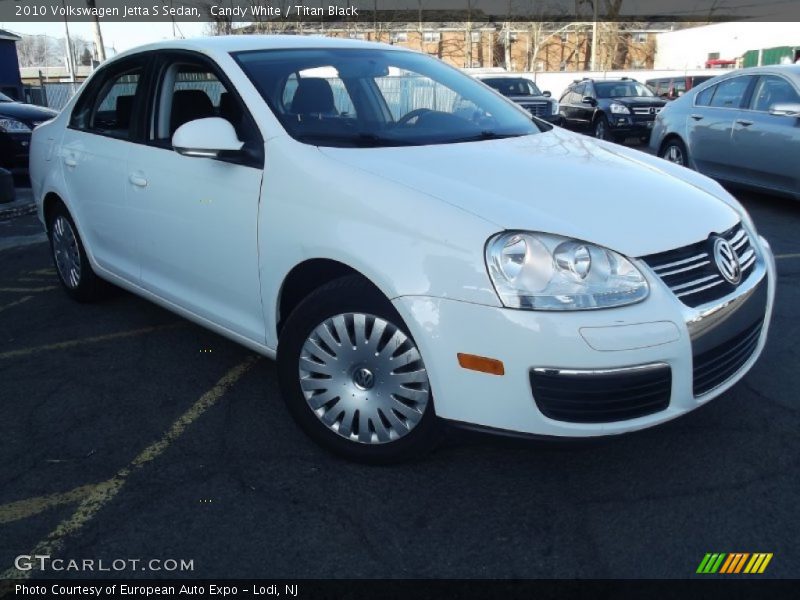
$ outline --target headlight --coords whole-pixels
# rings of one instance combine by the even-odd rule
[[[559,104],[557,101],[553,101],[551,104],[552,115],[556,115],[559,114]]]
[[[616,307],[639,302],[648,296],[649,288],[644,276],[627,258],[611,250],[589,243],[550,234],[522,232],[503,232],[491,238],[487,244],[485,257],[489,275],[502,302],[506,307],[542,310],[579,310]]]
[[[630,110],[625,106],[621,104],[617,103],[610,103],[610,109],[611,113],[618,114],[630,114]]]
[[[2,118],[0,121],[0,131],[9,132],[19,133],[24,132],[30,132],[31,128],[23,122],[14,119],[8,118]]]

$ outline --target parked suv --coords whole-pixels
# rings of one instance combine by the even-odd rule
[[[477,78],[524,108],[532,115],[558,125],[563,121],[559,113],[559,103],[551,97],[551,93],[547,91],[542,92],[532,80],[522,77],[502,77],[494,76]]]
[[[650,79],[644,82],[656,96],[666,100],[673,100],[679,97],[697,85],[710,79],[717,75],[685,76],[678,76]]]
[[[587,78],[575,81],[566,89],[559,102],[561,115],[564,119],[564,126],[570,129],[592,133],[595,138],[622,141],[627,138],[635,137],[644,142],[648,141],[655,117],[666,104],[665,100],[657,99],[646,86],[635,80],[628,78],[613,80],[595,80]]]

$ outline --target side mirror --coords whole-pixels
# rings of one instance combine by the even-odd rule
[[[547,97],[549,97],[548,98],[552,96],[551,92],[546,90],[542,92],[542,96]]]
[[[581,99],[583,104],[588,104],[592,106],[596,106],[597,102],[596,101],[593,97],[589,96],[585,96]]]
[[[777,103],[770,106],[769,111],[770,115],[793,117],[800,117],[800,103]]]
[[[223,152],[236,152],[241,150],[244,144],[238,137],[234,128],[227,120],[217,117],[211,117],[190,121],[180,126],[175,132],[172,138],[172,145],[175,151],[185,156],[195,157],[216,158]]]

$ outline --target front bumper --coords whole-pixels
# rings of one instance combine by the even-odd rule
[[[608,113],[607,119],[612,133],[619,136],[623,135],[633,137],[645,137],[649,138],[654,127],[655,117],[640,117],[638,116]]]
[[[756,269],[733,293],[712,304],[693,308],[683,305],[645,264],[638,264],[650,283],[650,296],[643,302],[623,308],[567,313],[525,311],[479,305],[447,299],[423,297],[400,297],[393,301],[419,346],[428,370],[438,417],[496,430],[542,436],[587,437],[620,434],[645,428],[676,418],[719,396],[742,378],[757,360],[765,344],[775,295],[775,265],[771,250],[762,237]],[[671,386],[665,408],[644,416],[608,422],[569,422],[548,417],[540,409],[532,392],[531,375],[535,370],[581,372],[637,368],[646,365],[667,365],[671,372]],[[729,338],[753,315],[763,322],[753,351],[736,372],[709,391],[694,395],[693,357]],[[506,374],[498,376],[460,368],[456,354],[467,353],[502,360]]]

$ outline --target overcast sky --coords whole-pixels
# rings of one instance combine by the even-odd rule
[[[129,23],[111,22],[106,22],[101,25],[105,48],[113,48],[119,52],[135,46],[150,42],[173,38],[173,24],[168,22]],[[0,23],[0,28],[16,33],[29,35],[40,34],[56,37],[65,37],[64,22],[40,22],[36,23],[20,22]],[[204,23],[186,23],[176,23],[178,37],[194,37],[203,35]],[[79,36],[89,41],[93,41],[93,33],[91,24],[87,22],[69,22],[70,36]]]

